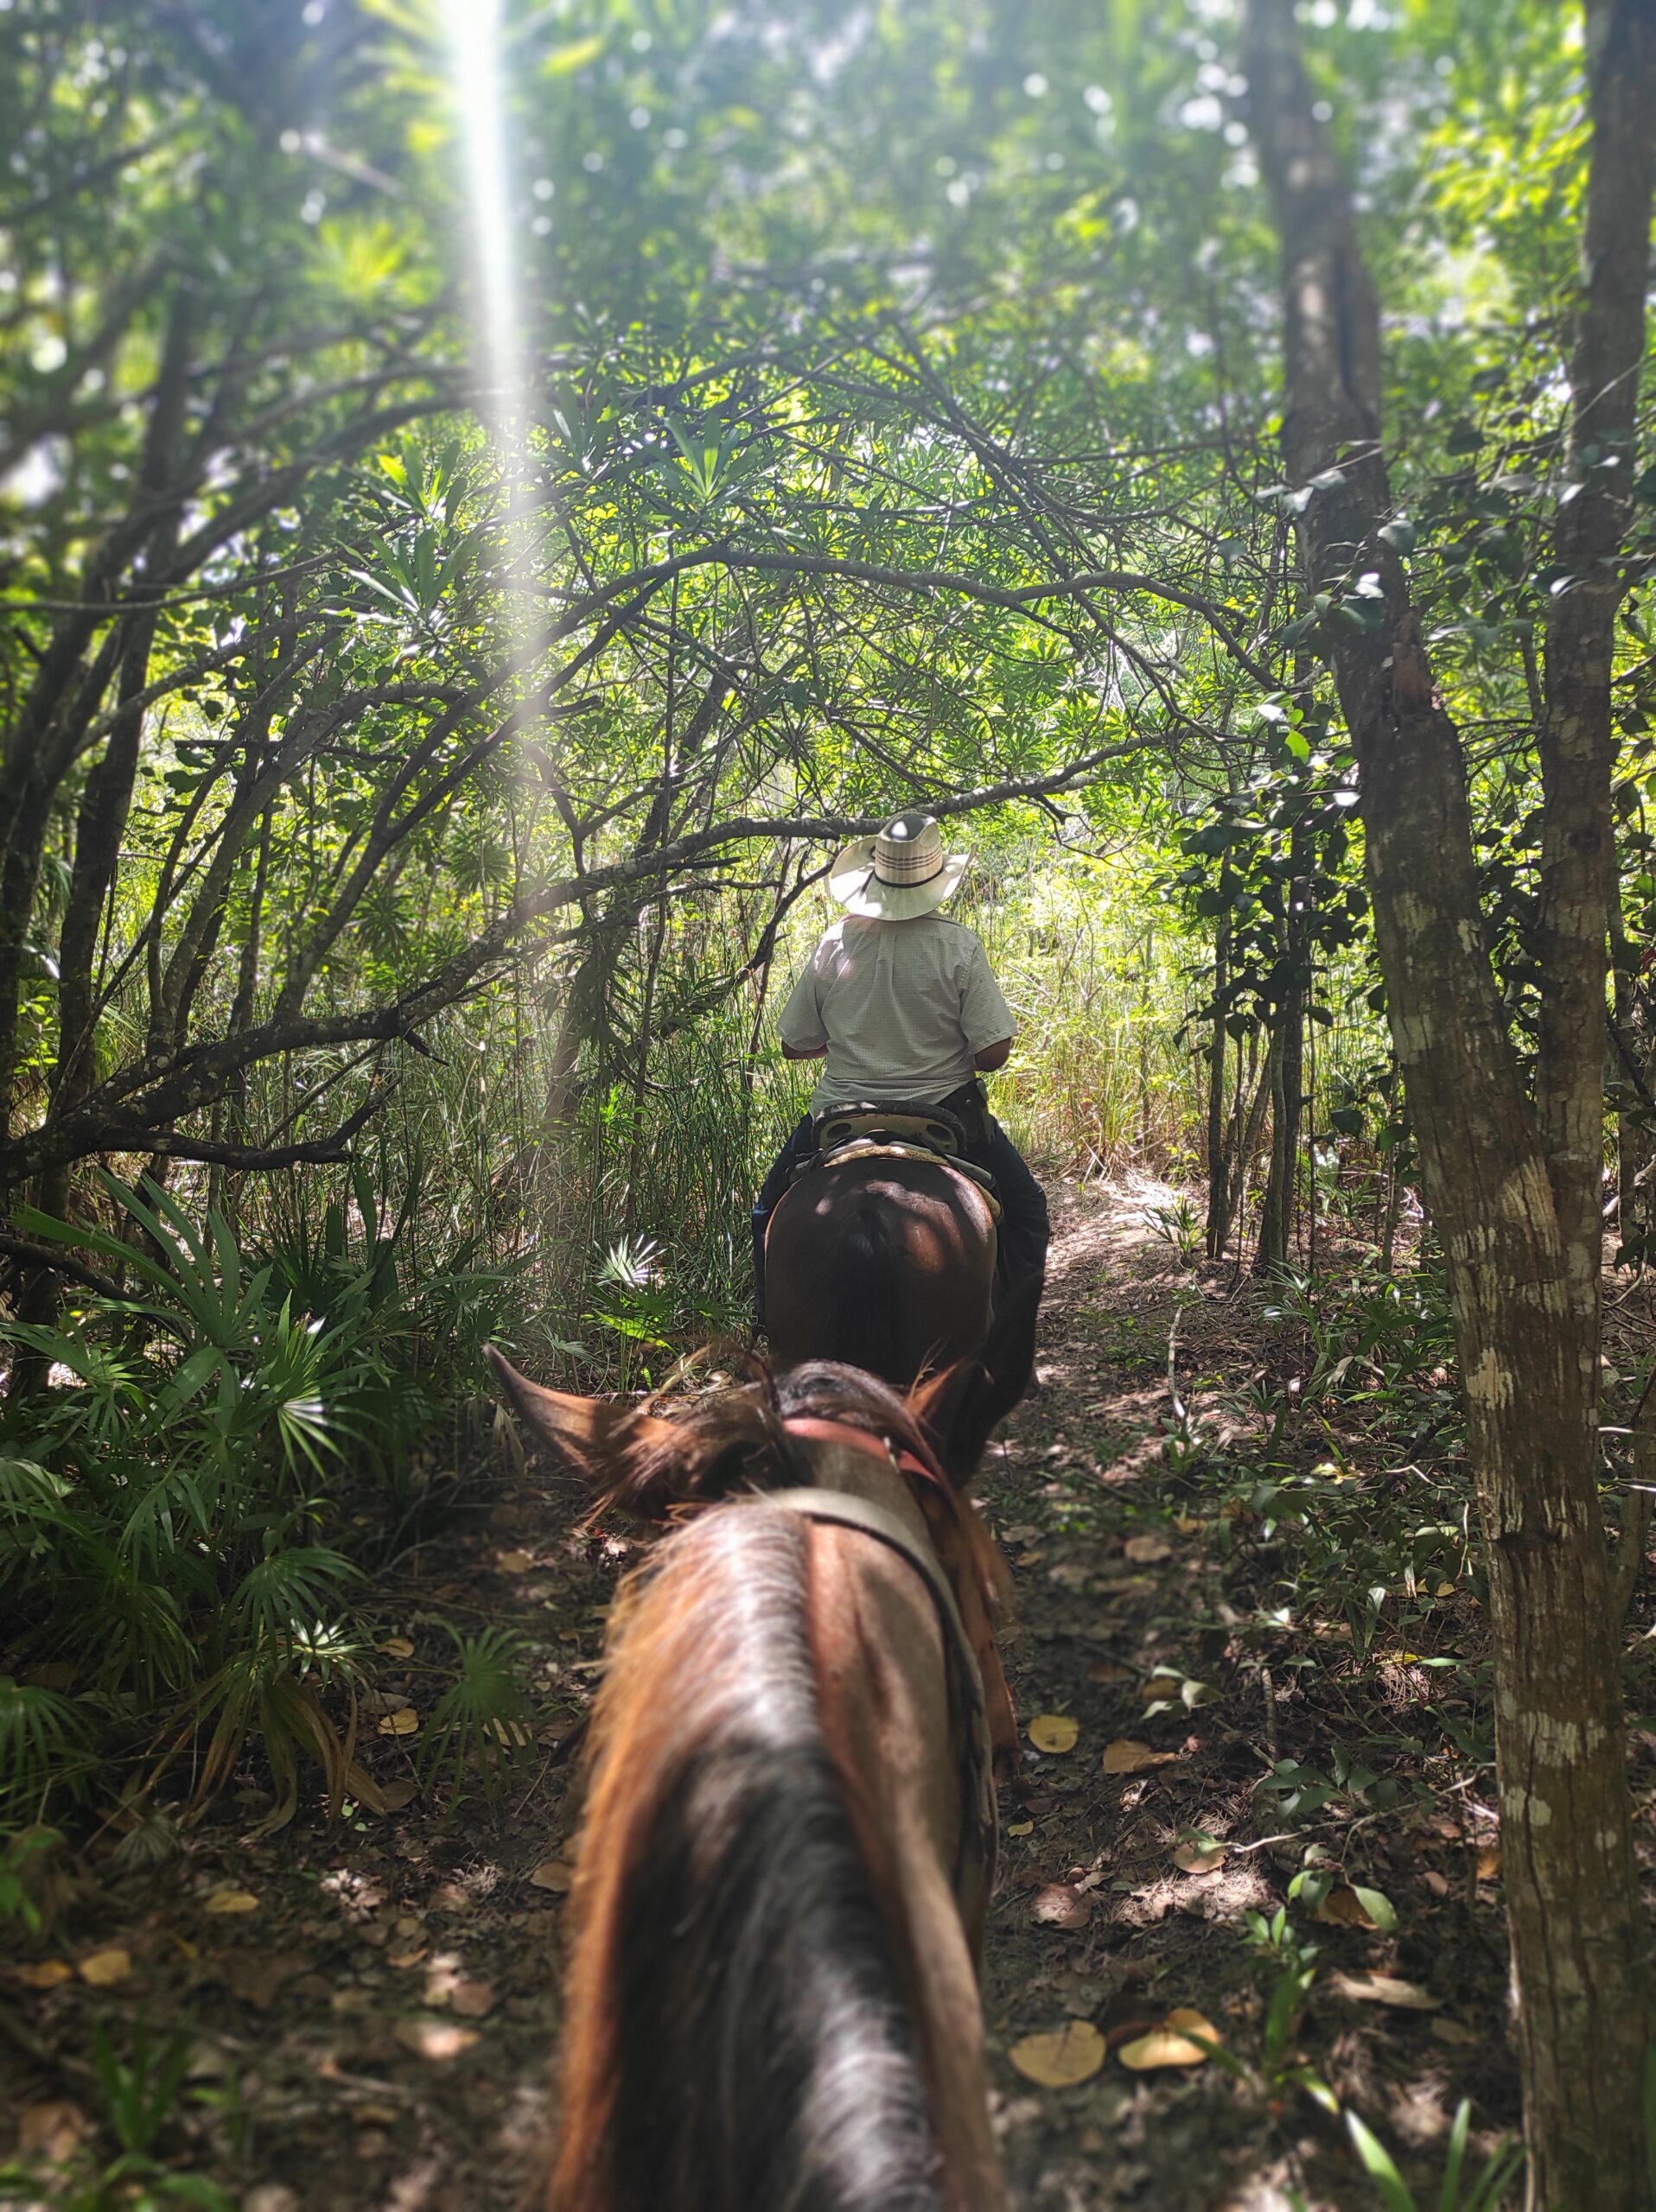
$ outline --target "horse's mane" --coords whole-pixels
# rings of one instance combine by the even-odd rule
[[[778,1377],[758,1362],[748,1384],[659,1404],[672,1433],[659,1418],[640,1421],[622,1414],[606,1437],[595,1465],[595,1511],[611,1506],[642,1519],[659,1521],[717,1501],[738,1491],[810,1484],[808,1456],[786,1424],[796,1417],[828,1421],[876,1436],[917,1465],[921,1476],[911,1484],[940,1560],[951,1577],[983,1672],[997,1749],[1016,1758],[1016,1732],[996,1643],[996,1629],[1010,1611],[1010,1582],[1003,1557],[960,1484],[945,1471],[934,1442],[908,1399],[888,1383],[862,1370],[834,1361],[800,1363]]]

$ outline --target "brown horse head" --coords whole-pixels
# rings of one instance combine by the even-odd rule
[[[827,1164],[800,1179],[783,1196],[771,1217],[765,1251],[766,1308],[772,1356],[780,1368],[816,1357],[844,1362],[901,1387],[978,1353],[988,1333],[995,1287],[997,1236],[990,1203],[975,1183],[938,1161],[889,1154],[864,1154]]]
[[[984,1354],[903,1396],[863,1374],[818,1363],[666,1407],[585,1399],[540,1389],[491,1354],[511,1402],[542,1443],[606,1499],[674,1525],[618,1599],[591,1744],[591,1777],[573,1906],[576,1927],[563,2041],[560,2145],[545,2202],[552,2212],[736,2212],[780,2203],[861,2212],[999,2212],[1004,2202],[986,2108],[972,1955],[984,1903],[959,1887],[964,1751],[939,1619],[921,1576],[856,1526],[817,1526],[786,1497],[844,1490],[901,1516],[942,1566],[978,1661],[992,1725],[1003,1745],[1015,1730],[992,1637],[997,1556],[964,1490],[1001,1404],[992,1339]]]

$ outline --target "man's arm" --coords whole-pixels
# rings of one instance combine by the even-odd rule
[[[795,1047],[783,1041],[781,1047],[783,1058],[788,1061],[806,1061],[825,1058],[827,1051],[826,1044],[811,1048]],[[1001,1062],[997,1061],[992,1065],[1000,1065]],[[1007,1049],[1010,1051],[1009,1039]]]
[[[973,1057],[974,1066],[980,1071],[990,1073],[1004,1066],[1010,1058],[1014,1039],[1009,1035],[976,1052]]]

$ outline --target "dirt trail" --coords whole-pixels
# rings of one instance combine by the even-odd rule
[[[1256,1789],[1272,1761],[1327,1726],[1287,1675],[1270,1696],[1226,1599],[1213,1516],[1162,1450],[1173,1322],[1176,1389],[1216,1425],[1230,1419],[1258,1356],[1258,1299],[1199,1282],[1146,1223],[1155,1188],[1062,1189],[1037,1389],[984,1466],[980,1494],[1014,1563],[1019,1621],[1008,1656],[1022,1719],[1053,1713],[1080,1723],[1073,1751],[1029,1758],[1026,1803],[1013,1804],[984,1979],[995,2101],[1016,2202],[1035,2212],[1154,2205],[1159,2212],[1289,2212],[1288,2187],[1341,2212],[1371,2202],[1337,2127],[1283,2072],[1303,2053],[1406,2154],[1442,2134],[1456,2084],[1505,2113],[1512,2085],[1500,2024],[1500,1941],[1493,1902],[1460,1883],[1465,1834],[1422,1818],[1356,1823],[1341,1869],[1394,1897],[1404,1925],[1394,1939],[1359,1926],[1322,1928],[1319,1992],[1272,2080],[1259,2079],[1264,2012],[1282,1961],[1260,1963],[1242,1940],[1245,1913],[1275,1910],[1303,1844]],[[545,2067],[554,2040],[573,1751],[596,1668],[608,1594],[632,1551],[619,1539],[570,1535],[577,1503],[569,1486],[534,1471],[490,1484],[468,1520],[439,1534],[384,1592],[375,1692],[363,1721],[381,1780],[414,1779],[397,1716],[411,1708],[422,1730],[453,1666],[444,1622],[513,1628],[526,1642],[535,1741],[497,1809],[477,1802],[445,1818],[417,1797],[392,1816],[249,1837],[268,1801],[251,1788],[188,1838],[156,1828],[154,1862],[111,1837],[72,1871],[54,1927],[4,1972],[0,2108],[22,2115],[23,2148],[86,2176],[113,2153],[107,2100],[91,2056],[94,2021],[124,2050],[142,2022],[155,2049],[174,2031],[191,2038],[192,2069],[156,2145],[170,2165],[211,2176],[247,2212],[506,2212],[542,2125]],[[1135,2076],[1118,2048],[1176,2005],[1200,2007],[1250,2079],[1220,2063]],[[1021,2037],[1089,2022],[1111,2049],[1091,2080],[1055,2090],[1022,2079],[1006,2055]],[[1430,2012],[1323,1996],[1338,1973],[1432,1983]],[[1189,1830],[1230,1846],[1208,1872],[1181,1872],[1172,1854]],[[1156,1762],[1128,1775],[1101,1770],[1105,1746],[1121,1738],[1147,1745]],[[93,1986],[89,1958],[122,1951],[125,1971]],[[1146,1687],[1162,1668],[1166,1694],[1147,1716]],[[67,2203],[65,2185],[15,2199]]]

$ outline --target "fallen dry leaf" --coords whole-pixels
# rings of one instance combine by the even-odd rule
[[[1092,1916],[1092,1898],[1067,1884],[1047,1884],[1035,1891],[1031,1901],[1031,1915],[1035,1923],[1072,1931],[1086,1926]]]
[[[404,1660],[414,1656],[416,1647],[411,1639],[400,1636],[395,1636],[387,1639],[376,1648],[382,1655]]]
[[[1418,1985],[1381,1974],[1353,1975],[1337,1972],[1331,1976],[1329,1985],[1336,1994],[1353,2001],[1378,2003],[1402,2009],[1423,2011],[1438,2010],[1443,2001]]]
[[[1112,1683],[1131,1679],[1132,1669],[1112,1659],[1100,1656],[1090,1662],[1086,1669],[1087,1678],[1095,1683]]]
[[[1106,1773],[1134,1774],[1172,1762],[1177,1754],[1157,1752],[1150,1745],[1137,1739],[1117,1738],[1109,1745],[1103,1754],[1102,1769]]]
[[[479,2039],[477,2031],[447,2020],[416,2016],[398,2022],[394,2031],[399,2043],[415,2055],[434,2062],[449,2062],[474,2046]]]
[[[1454,2048],[1468,2049],[1475,2047],[1483,2040],[1478,2032],[1462,2023],[1447,2017],[1437,2017],[1430,2023],[1430,2031],[1435,2038]]]
[[[1143,2037],[1123,2045],[1118,2054],[1124,2064],[1135,2072],[1171,2066],[1191,2067],[1203,2063],[1212,2053],[1203,2044],[1219,2042],[1218,2031],[1202,2014],[1187,2007],[1172,2011],[1159,2025]],[[1203,2038],[1202,2043],[1191,2040],[1192,2035]]]
[[[1212,1872],[1223,1864],[1227,1854],[1226,1846],[1220,1843],[1206,1849],[1198,1842],[1191,1841],[1179,1846],[1173,1853],[1174,1863],[1181,1871],[1194,1875]]]
[[[1143,1695],[1146,1704],[1162,1700],[1175,1700],[1180,1696],[1184,1676],[1176,1673],[1158,1673],[1150,1678],[1143,1687]]]
[[[419,1784],[413,1778],[403,1778],[382,1785],[380,1792],[381,1802],[385,1811],[393,1812],[404,1808],[419,1793]]]
[[[268,1953],[239,1949],[224,1959],[221,1969],[226,1985],[233,1996],[262,2013],[271,2011],[283,1984],[309,1967],[304,1957],[290,1953]]]
[[[492,1983],[480,1980],[468,1980],[455,1982],[449,1993],[449,2003],[451,2011],[468,2018],[483,2018],[493,2010],[496,2002],[496,1993]]]
[[[1054,2088],[1071,2087],[1089,2079],[1101,2069],[1105,2055],[1105,2039],[1090,2022],[1073,2019],[1060,2028],[1026,2037],[1012,2047],[1008,2055],[1012,2066],[1022,2075],[1041,2086]]]
[[[1313,1916],[1319,1922],[1377,1932],[1383,1927],[1381,1914],[1385,1909],[1377,1892],[1368,1891],[1367,1895],[1377,1899],[1377,1910],[1373,1913],[1364,1901],[1364,1894],[1352,1885],[1342,1884],[1333,1888]]]
[[[1165,1560],[1172,1556],[1174,1547],[1164,1538],[1152,1535],[1142,1535],[1128,1538],[1124,1544],[1124,1556],[1136,1563],[1147,1564]]]
[[[532,1570],[537,1563],[532,1554],[522,1549],[512,1549],[500,1553],[496,1564],[501,1573],[515,1576],[525,1574]]]
[[[1041,1549],[1029,1549],[1016,1555],[1014,1564],[1022,1567],[1028,1567],[1040,1562],[1046,1556]]]
[[[1476,1853],[1475,1867],[1475,1878],[1479,1882],[1499,1878],[1501,1870],[1501,1849],[1500,1845],[1479,1847]]]
[[[74,1969],[66,1961],[55,1958],[42,1961],[20,1965],[16,1969],[16,1975],[26,1986],[37,1990],[49,1990],[73,1978]]]
[[[1049,1754],[1067,1753],[1073,1748],[1079,1738],[1080,1724],[1071,1716],[1044,1713],[1034,1716],[1027,1731],[1030,1741],[1038,1750]]]
[[[92,1986],[102,1987],[112,1986],[124,1980],[131,1972],[131,1954],[122,1947],[110,1947],[93,1951],[77,1961],[77,1970],[82,1980]]]
[[[1031,1818],[1008,1823],[1004,1833],[1009,1836],[1023,1836],[1032,1834],[1035,1823]]]
[[[244,1889],[229,1888],[213,1891],[207,1899],[204,1909],[207,1914],[221,1916],[250,1914],[259,1910],[260,1900],[256,1894]]]
[[[574,1878],[574,1869],[566,1860],[555,1860],[544,1862],[534,1869],[528,1878],[531,1885],[559,1894],[569,1891]]]
[[[78,2106],[66,2100],[54,2100],[27,2106],[18,2117],[17,2150],[22,2158],[61,2165],[67,2163],[91,2127],[86,2115]]]
[[[417,1732],[420,1725],[417,1711],[412,1706],[404,1706],[378,1721],[378,1732],[380,1735],[401,1738],[411,1736]]]

